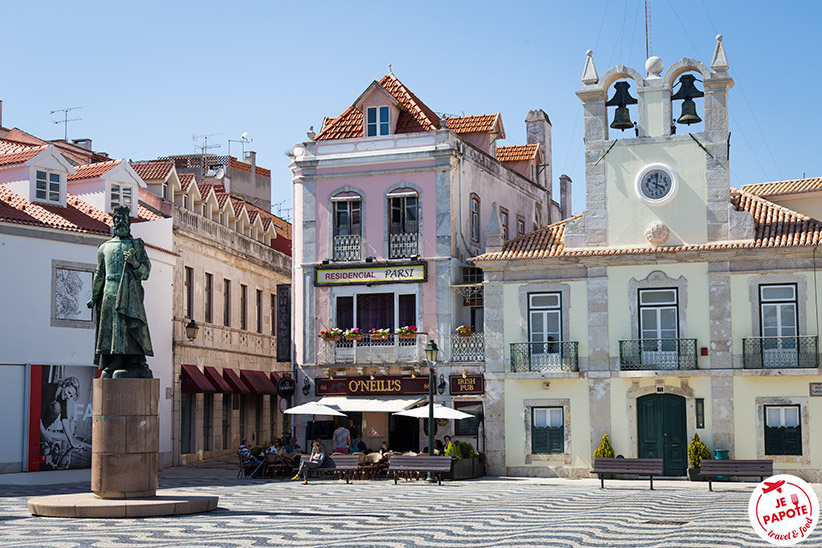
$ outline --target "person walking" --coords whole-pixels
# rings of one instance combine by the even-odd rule
[[[334,452],[348,454],[351,444],[351,435],[349,430],[340,423],[340,425],[334,432],[332,436],[334,447]]]

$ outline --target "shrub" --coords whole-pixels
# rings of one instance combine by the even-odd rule
[[[472,444],[467,442],[452,441],[446,449],[445,451],[445,455],[456,459],[467,458],[471,458],[479,456],[480,454],[476,452]]]
[[[698,434],[696,432],[693,439],[688,446],[688,454],[689,462],[692,468],[699,468],[701,464],[701,460],[706,458],[711,459],[712,457],[706,445],[700,441]]]
[[[601,442],[597,449],[594,452],[594,457],[601,458],[612,458],[615,456],[615,452],[610,442],[607,434],[604,434]]]

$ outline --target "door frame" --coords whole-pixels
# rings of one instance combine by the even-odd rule
[[[637,398],[637,454],[642,458],[641,450],[639,446],[641,441],[640,428],[644,425],[639,422],[640,409],[639,400],[652,401],[655,406],[659,406],[662,424],[645,425],[645,428],[662,435],[656,438],[655,442],[660,445],[660,454],[654,458],[664,458],[663,475],[683,475],[687,472],[688,464],[687,448],[688,444],[688,435],[686,417],[686,401],[684,397],[669,393],[651,393]],[[666,424],[670,427],[676,423],[680,423],[682,433],[680,450],[682,455],[682,474],[676,474],[670,469],[673,465],[668,456],[670,439],[670,430],[666,428]],[[674,402],[674,408],[678,411],[679,417],[666,417],[666,410],[671,408],[667,403]]]
[[[695,401],[696,397],[701,397],[705,399],[705,427],[709,429],[712,422],[712,405],[709,396],[702,394],[696,395],[693,390],[688,384],[688,378],[678,378],[678,385],[664,384],[664,379],[654,379],[654,384],[640,386],[641,379],[635,379],[633,386],[626,392],[626,415],[628,419],[629,451],[628,457],[638,458],[637,403],[637,399],[648,394],[665,393],[681,396],[685,398],[685,404],[686,434],[689,442],[696,430],[696,414]]]

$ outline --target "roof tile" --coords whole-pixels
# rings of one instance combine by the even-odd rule
[[[813,178],[808,178],[743,185],[741,190],[764,198],[783,195],[822,191],[822,177],[817,177]]]
[[[82,165],[75,167],[77,173],[68,175],[67,180],[72,181],[91,179],[99,178],[100,177],[120,164],[122,160],[117,159],[108,161]]]
[[[501,162],[524,161],[529,161],[534,159],[540,147],[540,144],[528,144],[524,145],[502,146],[496,146],[496,159]]]
[[[457,134],[476,133],[480,132],[484,133],[493,131],[500,113],[495,114],[477,115],[447,118],[447,128]]]
[[[38,155],[47,149],[49,145],[43,145],[41,146],[22,148],[16,151],[12,151],[0,154],[0,166],[10,166],[24,163]]]
[[[174,167],[173,161],[147,161],[145,162],[137,162],[129,164],[144,181],[153,180],[165,180],[166,178]]]

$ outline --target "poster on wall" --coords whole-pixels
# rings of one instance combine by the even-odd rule
[[[98,370],[93,366],[77,366],[31,365],[29,423],[28,471],[60,470],[90,468],[91,462],[92,418],[92,382]]]
[[[67,320],[92,321],[92,310],[87,307],[86,303],[91,297],[93,272],[63,268],[57,268],[55,274],[55,319],[60,320]]]

